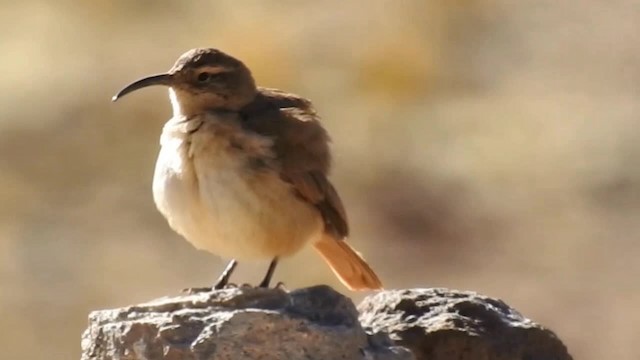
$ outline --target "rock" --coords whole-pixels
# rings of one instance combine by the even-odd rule
[[[358,314],[352,301],[326,286],[319,286],[289,292],[279,289],[267,289],[247,287],[233,288],[210,292],[203,292],[159,299],[148,303],[117,309],[92,312],[89,317],[89,326],[82,337],[82,360],[133,359],[155,360],[160,359],[172,360],[273,359],[374,359],[378,360],[414,359],[408,350],[394,345],[385,334],[368,335],[364,332],[358,320]]]
[[[568,360],[572,359],[566,348],[553,332],[529,320],[503,302],[473,293],[443,289],[413,289],[407,290],[384,291],[368,297],[358,306],[362,326],[371,331],[388,333],[397,344],[411,349],[417,360]]]
[[[233,359],[352,359],[507,360],[572,360],[566,348],[553,332],[529,320],[503,302],[473,293],[442,289],[422,289],[383,291],[368,297],[359,305],[360,321],[355,306],[349,299],[326,286],[318,286],[289,292],[283,290],[245,287],[180,295],[120,309],[97,311],[90,314],[89,327],[82,337],[83,360],[183,359],[194,360]]]

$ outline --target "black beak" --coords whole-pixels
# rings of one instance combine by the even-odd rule
[[[172,81],[172,75],[167,73],[163,74],[159,74],[146,77],[138,80],[130,84],[121,90],[115,95],[112,97],[112,101],[116,102],[115,101],[129,93],[142,88],[151,86],[158,85],[170,86]]]

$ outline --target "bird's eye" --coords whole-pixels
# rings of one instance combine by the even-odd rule
[[[212,77],[212,74],[207,72],[201,72],[197,77],[197,81],[201,83],[205,83],[209,81]]]

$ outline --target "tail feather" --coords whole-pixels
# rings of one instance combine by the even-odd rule
[[[351,290],[357,291],[362,290],[378,290],[382,289],[382,284],[378,277],[375,273],[358,252],[351,247],[348,243],[342,240],[338,240],[325,233],[322,239],[314,244],[315,248],[328,264],[335,274],[344,285]]]

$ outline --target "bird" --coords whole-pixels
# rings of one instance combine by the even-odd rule
[[[257,86],[250,69],[240,60],[216,48],[194,48],[182,54],[168,72],[144,77],[126,86],[112,97],[113,102],[134,91],[154,85],[168,86],[173,115],[163,127],[160,139],[160,148],[153,176],[152,189],[155,205],[172,229],[197,248],[231,260],[213,285],[212,289],[222,289],[229,285],[230,278],[239,261],[271,260],[268,269],[258,287],[268,288],[279,260],[295,254],[309,243],[315,248],[341,282],[351,291],[383,289],[379,277],[359,253],[345,241],[350,234],[346,212],[340,197],[328,177],[331,165],[330,138],[311,102],[303,97],[277,89]]]

